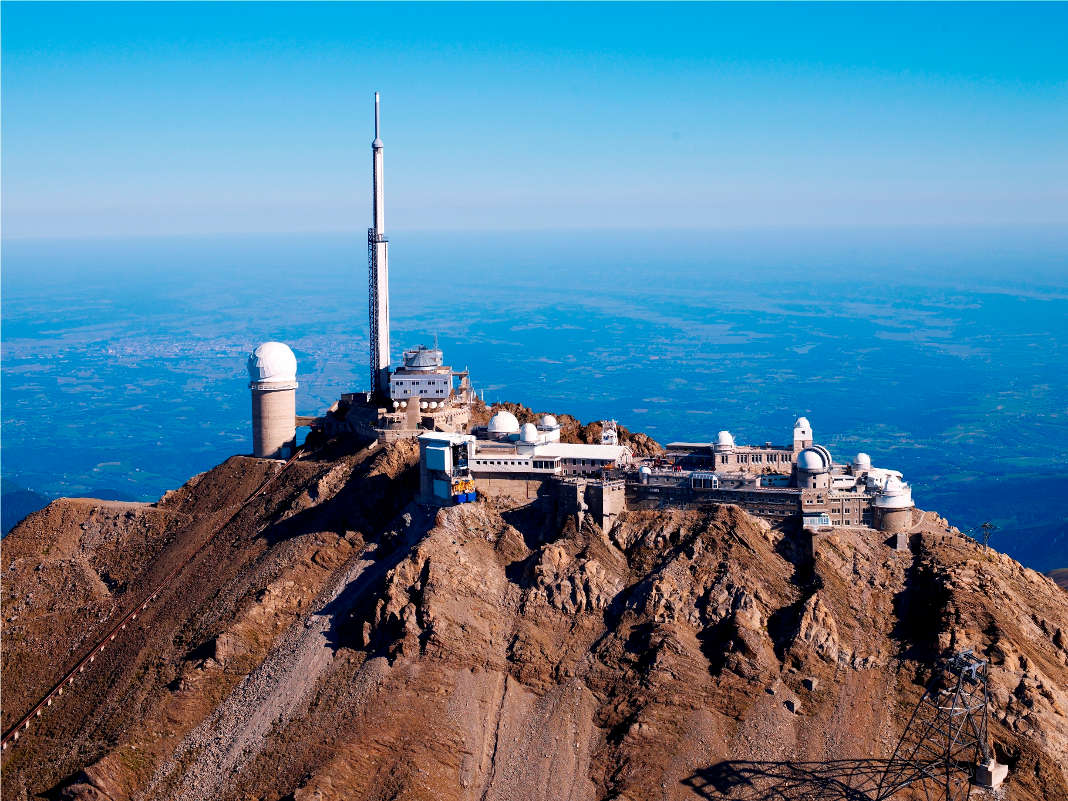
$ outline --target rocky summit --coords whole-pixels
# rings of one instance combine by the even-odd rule
[[[1010,769],[999,795],[1018,801],[1068,799],[1068,594],[1052,580],[963,536],[936,514],[917,512],[906,550],[894,550],[869,528],[842,528],[816,536],[791,528],[774,528],[734,507],[626,511],[608,531],[536,504],[512,508],[485,502],[440,509],[418,505],[418,449],[412,440],[381,445],[340,438],[320,444],[289,463],[236,456],[149,505],[62,499],[21,522],[3,542],[3,723],[5,732],[46,696],[49,701],[4,751],[2,798],[326,801],[330,799],[587,800],[842,797],[833,795],[769,795],[751,778],[760,766],[889,758],[939,658],[967,647],[989,662],[990,730],[995,756]],[[89,652],[95,654],[57,696],[48,693]],[[132,609],[141,611],[110,639],[109,633]],[[914,786],[898,797],[924,797]]]

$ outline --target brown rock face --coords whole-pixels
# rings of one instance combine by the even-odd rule
[[[991,733],[998,757],[1011,766],[1008,789],[1013,801],[1068,798],[1068,594],[1047,578],[953,533],[934,515],[923,515],[908,552],[895,552],[867,529],[840,529],[812,544],[802,532],[777,530],[735,508],[627,512],[610,532],[568,521],[556,529],[549,510],[497,508],[478,503],[433,511],[415,504],[417,452],[411,442],[357,451],[337,443],[280,471],[279,463],[238,457],[195,479],[154,507],[114,508],[104,503],[60,501],[29,519],[4,540],[4,723],[14,722],[113,619],[178,565],[185,565],[143,619],[126,631],[4,757],[3,798],[134,799],[631,799],[752,798],[751,788],[725,779],[734,761],[888,758],[938,654],[968,646],[990,661]],[[269,490],[247,500],[273,474]]]

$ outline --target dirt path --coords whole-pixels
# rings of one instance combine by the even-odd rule
[[[219,796],[227,783],[261,750],[269,733],[276,723],[284,723],[300,712],[309,693],[314,689],[333,657],[334,625],[368,586],[396,563],[393,554],[376,562],[369,559],[373,551],[365,550],[346,564],[328,591],[322,595],[317,611],[292,625],[264,662],[244,679],[211,715],[187,735],[170,759],[160,766],[145,797],[152,797],[157,786],[177,769],[184,758],[193,758],[173,799],[177,801],[205,801]]]

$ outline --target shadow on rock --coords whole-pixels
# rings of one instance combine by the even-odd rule
[[[833,760],[818,762],[763,761],[725,761],[698,771],[681,782],[700,797],[712,801],[813,801],[817,800],[872,801],[879,797],[879,781],[888,768],[889,760],[866,759],[862,760]]]

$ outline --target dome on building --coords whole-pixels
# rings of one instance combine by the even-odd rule
[[[807,417],[801,416],[797,418],[794,424],[794,428],[804,428],[808,429],[812,427],[811,426]]]
[[[552,414],[546,414],[541,417],[539,421],[539,427],[546,429],[550,428],[554,428],[559,426],[557,419]]]
[[[539,435],[536,426],[531,423],[524,423],[520,429],[519,441],[523,443],[533,444],[537,442]]]
[[[429,348],[423,344],[414,349],[404,351],[402,357],[404,369],[417,372],[431,371],[443,365],[443,355],[441,350],[436,348]]]
[[[729,431],[726,430],[718,432],[715,445],[716,449],[733,449],[735,446],[735,442],[733,437]]]
[[[517,418],[511,413],[506,410],[500,410],[492,416],[489,421],[487,429],[490,434],[514,434],[519,432],[520,428]]]
[[[911,487],[895,475],[889,475],[876,495],[874,502],[875,506],[882,509],[907,509],[913,506]]]
[[[296,381],[297,363],[295,355],[289,347],[282,342],[271,341],[260,344],[249,356],[247,365],[251,382],[291,383]]]
[[[867,469],[871,467],[871,461],[870,456],[866,453],[861,452],[856,454],[853,460],[853,466],[860,468]]]
[[[821,473],[826,472],[830,469],[831,463],[826,453],[825,449],[811,448],[805,448],[798,453],[797,462],[797,469],[812,473]]]

